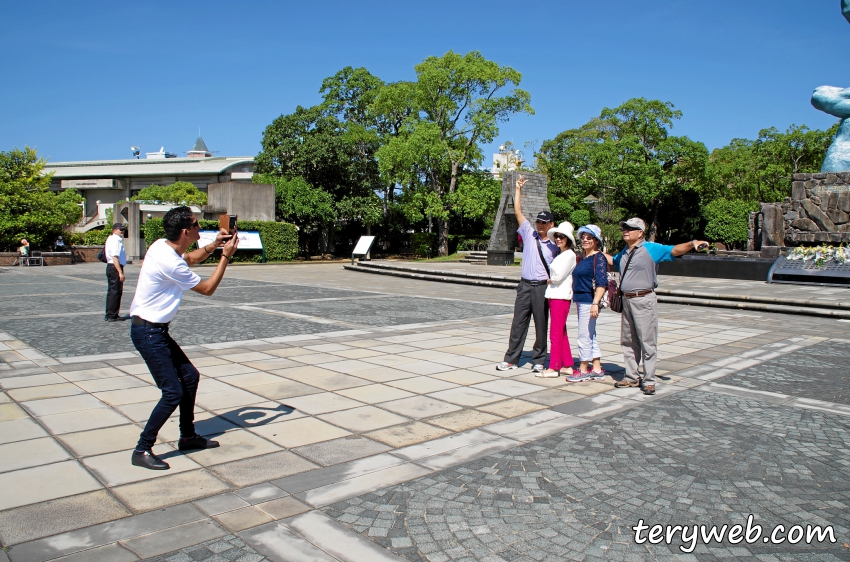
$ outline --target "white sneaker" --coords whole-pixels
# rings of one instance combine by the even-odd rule
[[[517,367],[517,365],[506,362],[502,362],[496,366],[496,370],[501,371],[505,371],[518,368]]]
[[[535,376],[539,378],[556,378],[560,377],[560,372],[550,369],[546,369],[540,372],[536,372]]]
[[[532,371],[536,373],[540,373],[543,372],[544,368],[544,365],[542,364],[536,364],[532,366]]]

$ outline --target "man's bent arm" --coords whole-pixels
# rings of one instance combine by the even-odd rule
[[[210,256],[215,250],[216,248],[213,243],[206,246],[202,246],[191,252],[186,253],[183,257],[189,266],[192,266],[202,262]],[[212,252],[208,252],[207,249],[212,246],[213,248]]]
[[[192,290],[200,294],[207,296],[213,295],[222,279],[227,265],[238,247],[238,236],[234,236],[223,246],[222,255],[217,267],[209,278],[198,283]]]
[[[183,257],[189,266],[192,266],[202,262],[214,253],[216,249],[224,245],[226,241],[231,239],[231,235],[224,229],[221,228],[214,241],[198,248],[191,252],[183,254]]]
[[[199,282],[192,290],[205,296],[209,296],[213,295],[222,279],[229,259],[225,256],[222,256],[222,258],[210,277]]]

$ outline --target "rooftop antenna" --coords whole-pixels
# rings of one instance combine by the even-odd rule
[[[141,147],[133,145],[134,146],[131,146],[132,155],[139,159],[140,155],[140,151]]]

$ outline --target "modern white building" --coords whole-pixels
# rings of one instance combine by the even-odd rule
[[[207,190],[208,185],[238,181],[250,182],[254,172],[254,157],[223,157],[213,156],[200,136],[186,157],[180,158],[162,149],[158,152],[148,153],[145,159],[110,160],[48,163],[43,172],[52,174],[51,189],[58,191],[74,187],[85,199],[83,218],[75,230],[82,232],[105,225],[105,211],[118,201],[128,199],[150,185],[168,185],[178,181],[190,182],[203,191]]]

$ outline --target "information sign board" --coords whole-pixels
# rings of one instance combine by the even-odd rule
[[[238,231],[239,243],[238,250],[262,250],[263,247],[259,231]],[[199,232],[200,235],[199,246],[204,246],[214,242],[219,231],[213,230],[203,230]]]
[[[351,263],[353,265],[355,257],[360,256],[364,256],[368,255],[370,248],[374,241],[376,237],[374,236],[361,236],[356,245],[352,253]]]

